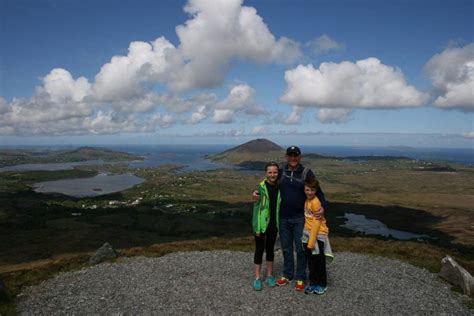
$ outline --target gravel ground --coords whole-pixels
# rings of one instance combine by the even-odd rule
[[[328,267],[328,292],[321,296],[297,292],[290,286],[271,288],[266,287],[260,292],[254,291],[251,286],[253,278],[253,254],[247,252],[213,251],[209,252],[179,252],[156,258],[127,258],[117,263],[105,263],[79,271],[64,273],[37,286],[28,288],[18,298],[18,311],[22,314],[42,314],[46,315],[65,314],[83,315],[88,314],[230,314],[299,314],[303,315],[326,314],[442,314],[470,315],[470,311],[463,305],[461,295],[452,292],[435,274],[402,262],[379,257],[350,253],[336,253],[334,262]],[[277,252],[275,260],[275,272],[282,270],[282,252]]]

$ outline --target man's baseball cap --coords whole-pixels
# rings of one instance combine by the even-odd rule
[[[286,155],[297,155],[297,156],[301,155],[301,153],[300,149],[296,146],[292,146],[288,147],[286,151]]]

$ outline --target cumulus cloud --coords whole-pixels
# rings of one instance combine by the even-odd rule
[[[233,119],[234,111],[227,109],[216,109],[214,112],[212,119],[213,122],[216,123],[232,123],[233,121]]]
[[[73,101],[74,102],[80,102],[91,93],[91,85],[85,77],[81,77],[75,80],[67,70],[59,68],[51,70],[49,74],[42,78],[43,85],[37,88],[37,94],[47,94],[52,102],[56,103]]]
[[[299,46],[296,42],[284,37],[277,40],[254,8],[241,5],[243,0],[190,0],[184,10],[192,17],[184,24],[176,27],[176,32],[180,41],[178,52],[179,57],[185,62],[182,66],[174,70],[174,75],[170,83],[171,88],[178,91],[196,88],[208,88],[218,86],[223,82],[231,61],[236,60],[248,60],[258,62],[287,62],[292,61],[301,56]]]
[[[293,69],[286,71],[285,77],[288,87],[281,99],[282,102],[298,106],[312,106],[326,108],[395,108],[420,106],[426,103],[428,99],[428,95],[407,84],[401,70],[382,64],[377,58],[369,58],[355,63],[347,61],[339,63],[322,63],[318,70],[311,65],[300,65]]]
[[[450,109],[459,109],[465,111],[474,111],[474,43],[461,47],[454,47],[446,49],[442,53],[434,55],[425,66],[425,70],[431,79],[436,90],[437,96],[433,104],[439,108]]]
[[[298,106],[294,106],[292,107],[292,111],[283,121],[283,123],[289,125],[297,124],[300,122],[302,113],[303,113],[304,109],[303,107]]]
[[[319,37],[314,39],[306,44],[311,50],[314,53],[318,55],[326,54],[332,51],[339,51],[343,49],[344,45],[339,43],[333,39],[328,36],[327,34],[323,34],[323,35]]]
[[[151,42],[135,41],[130,43],[126,56],[113,56],[110,61],[102,66],[91,83],[84,77],[75,78],[65,69],[54,69],[42,79],[42,83],[36,90],[36,94],[29,98],[15,98],[8,102],[0,98],[0,133],[39,134],[49,134],[55,135],[87,133],[87,128],[92,133],[108,133],[151,130],[157,127],[165,127],[180,121],[192,124],[196,124],[208,118],[217,123],[228,123],[235,120],[236,115],[243,114],[254,116],[265,114],[265,109],[254,101],[255,90],[244,84],[234,86],[227,97],[220,101],[212,94],[203,94],[183,99],[177,93],[195,89],[217,87],[223,84],[232,63],[239,60],[261,63],[284,63],[293,61],[301,56],[300,44],[286,37],[275,38],[255,9],[244,5],[242,0],[189,0],[184,9],[189,17],[185,23],[176,27],[178,42],[176,46],[162,36]],[[161,95],[155,92],[156,84],[169,89]],[[156,115],[159,107],[164,107],[170,114]],[[132,119],[138,120],[133,124]]]
[[[151,43],[136,41],[130,43],[127,56],[114,56],[109,63],[102,66],[99,72],[95,77],[93,88],[95,99],[101,102],[114,102],[118,100],[124,100],[136,98],[143,94],[148,84],[152,83],[165,82],[168,78],[168,72],[170,72],[173,66],[173,55],[176,51],[175,46],[163,37],[160,37]]]
[[[346,108],[322,108],[318,111],[317,116],[318,120],[323,123],[344,123],[348,121],[349,119],[350,114],[352,113],[352,109]]]
[[[212,121],[216,123],[233,123],[237,113],[245,113],[251,115],[260,115],[266,113],[262,107],[255,104],[254,98],[255,92],[253,88],[246,84],[240,84],[231,88],[228,96],[217,104],[213,114]]]
[[[150,43],[138,41],[130,43],[127,56],[114,56],[109,63],[105,64],[95,78],[94,91],[98,100],[106,102],[134,98],[143,93],[147,86],[159,83],[166,84],[172,91],[177,92],[200,88],[210,88],[221,86],[233,60],[247,60],[255,62],[292,62],[302,55],[298,43],[285,37],[276,39],[255,9],[242,5],[242,0],[190,0],[183,10],[191,16],[185,23],[175,28],[180,44],[176,47],[162,36]]]

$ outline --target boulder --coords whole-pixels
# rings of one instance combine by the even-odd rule
[[[453,258],[448,255],[441,260],[442,266],[440,273],[439,271],[439,276],[451,283],[458,286],[463,290],[464,294],[470,295],[474,293],[474,279],[469,272],[459,265]]]
[[[90,265],[94,265],[102,262],[106,260],[115,258],[118,256],[118,252],[108,243],[106,243],[101,247],[99,248],[93,256],[89,259],[89,263]]]
[[[7,291],[5,284],[0,276],[0,302],[4,302],[8,300],[9,297]]]

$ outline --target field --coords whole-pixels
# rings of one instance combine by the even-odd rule
[[[263,176],[263,171],[243,172],[235,170],[221,170],[181,173],[178,165],[168,165],[157,168],[130,169],[124,164],[107,164],[94,166],[82,166],[72,170],[54,171],[3,172],[0,179],[0,271],[15,294],[25,285],[37,282],[60,270],[83,266],[89,254],[107,241],[127,255],[160,255],[167,252],[192,248],[198,243],[198,249],[226,248],[251,250],[251,191]],[[474,269],[474,214],[472,208],[474,204],[474,168],[438,162],[432,163],[399,158],[361,159],[340,159],[308,155],[302,162],[314,170],[331,204],[327,216],[336,251],[346,250],[373,253],[406,260],[434,271],[440,268],[439,262],[446,253],[452,255],[472,273]],[[41,181],[85,177],[91,177],[102,171],[114,173],[133,172],[147,181],[123,192],[91,198],[74,198],[59,194],[42,194],[32,191],[31,184]],[[344,222],[342,216],[346,213],[364,214],[368,218],[380,220],[391,228],[428,235],[433,238],[422,241],[398,241],[388,238],[362,235],[341,227]],[[261,156],[252,166],[261,168],[263,162],[277,158]]]

